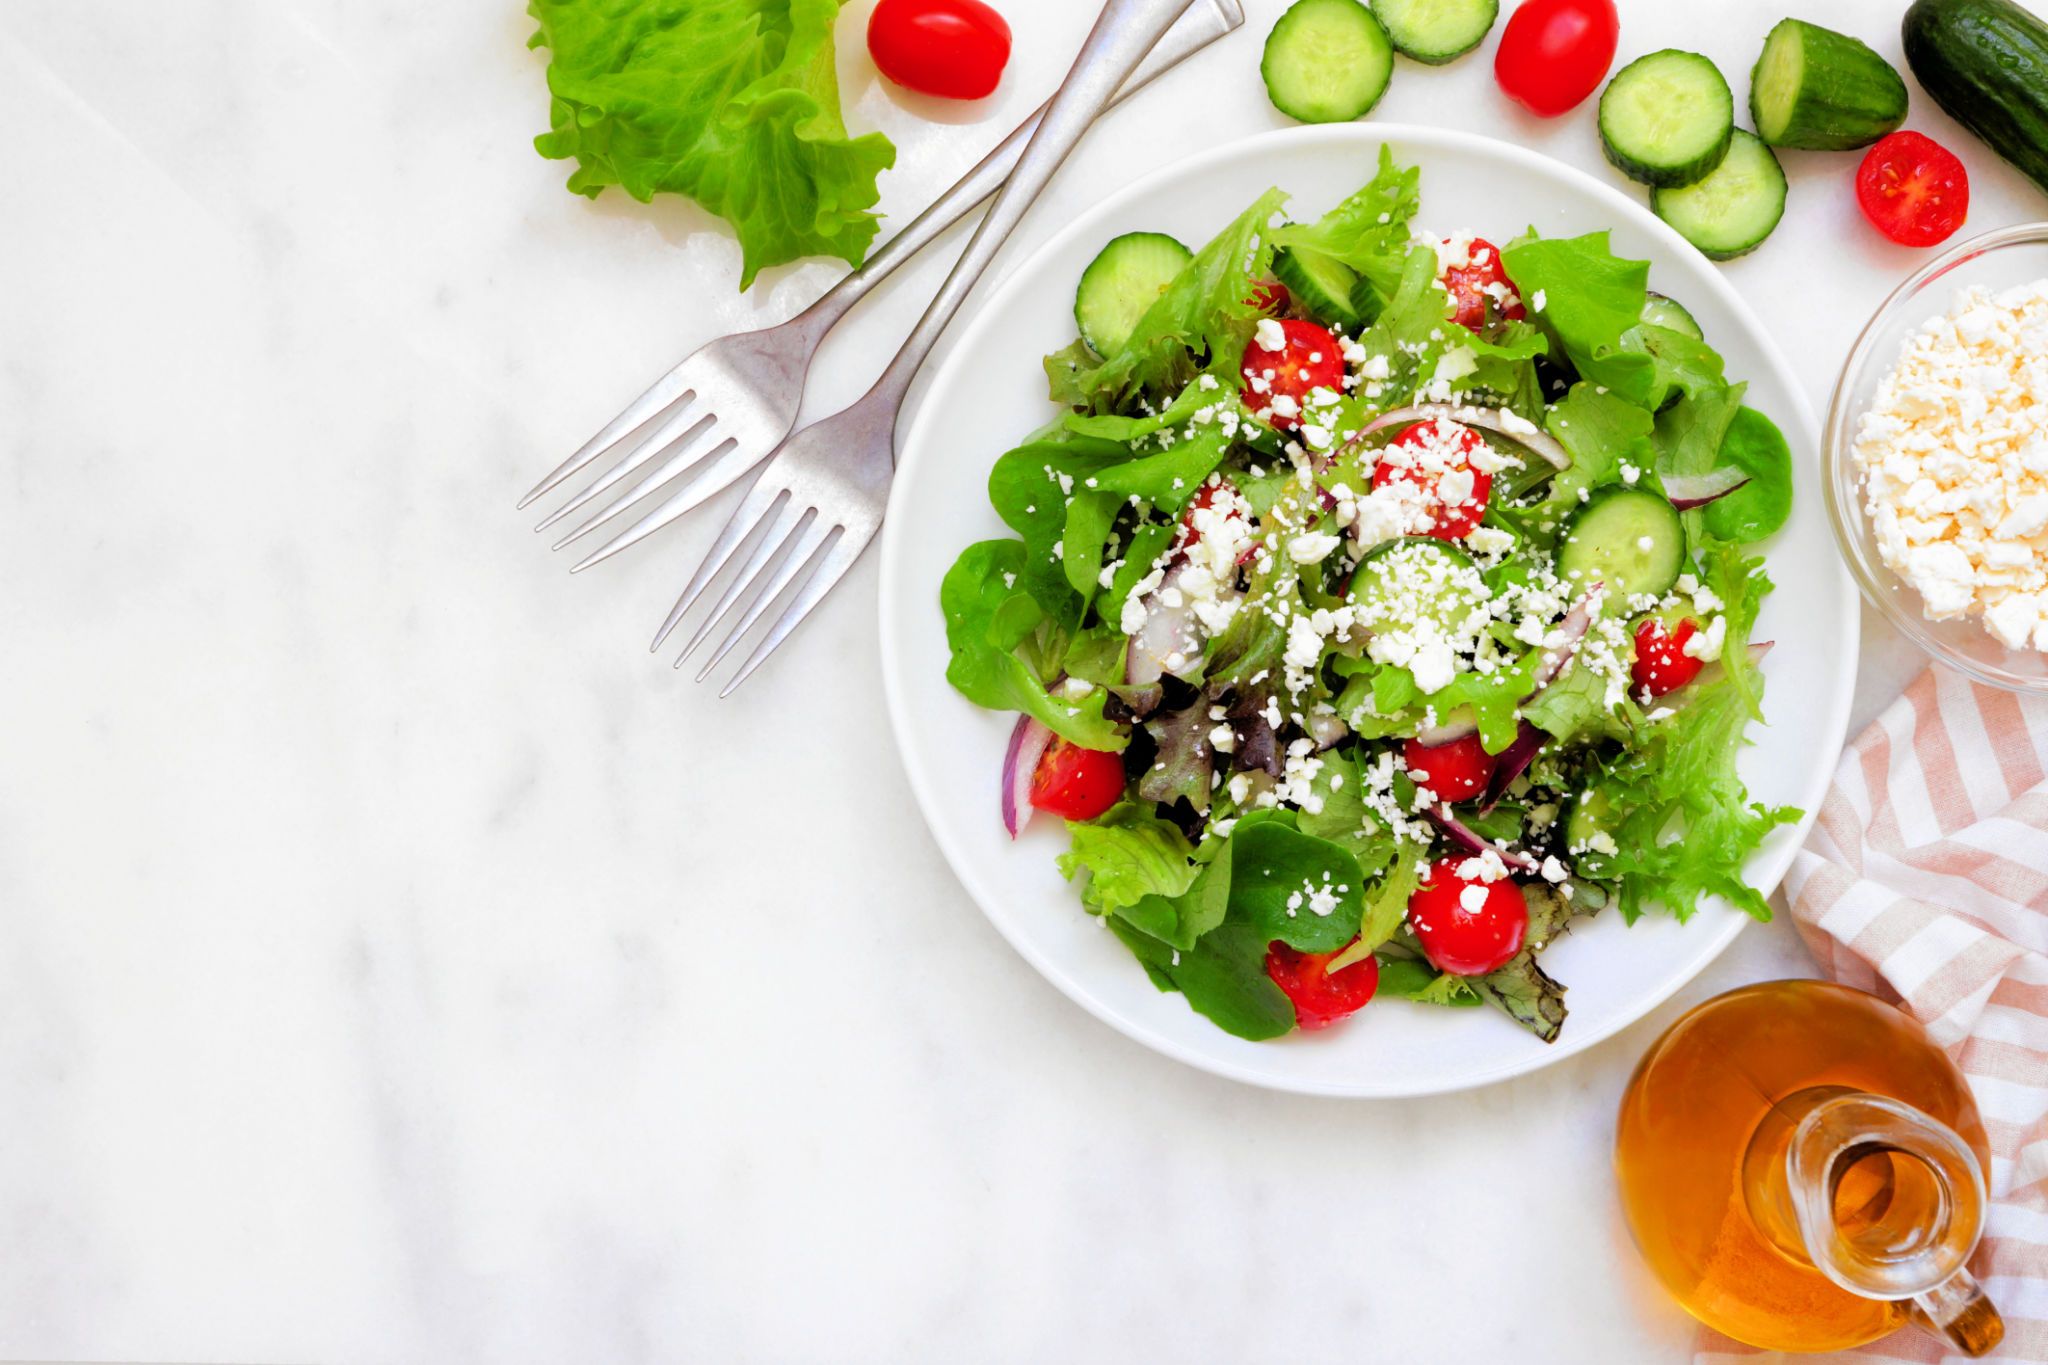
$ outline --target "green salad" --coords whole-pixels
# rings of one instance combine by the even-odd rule
[[[1735,766],[1764,689],[1752,628],[1770,583],[1751,544],[1777,531],[1790,509],[1790,452],[1679,301],[1648,291],[1648,264],[1615,256],[1603,231],[1572,238],[1439,236],[1418,226],[1419,173],[1383,152],[1370,183],[1315,221],[1290,221],[1283,193],[1270,190],[1198,251],[1156,232],[1109,241],[1078,284],[1076,341],[1044,362],[1057,419],[994,462],[988,493],[1013,536],[967,546],[941,585],[953,685],[976,705],[1019,714],[1002,778],[1001,813],[1013,836],[1036,814],[1065,819],[1070,842],[1059,866],[1152,982],[1235,1036],[1258,1040],[1336,1024],[1376,998],[1498,1008],[1548,1042],[1565,1022],[1564,988],[1539,965],[1543,950],[1583,914],[1692,913],[1709,894],[1768,918],[1741,867],[1768,832],[1799,813],[1751,802]]]

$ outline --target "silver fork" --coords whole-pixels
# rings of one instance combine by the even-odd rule
[[[844,575],[870,542],[882,518],[894,466],[894,438],[898,415],[912,380],[950,320],[1053,174],[1150,47],[1193,0],[1109,0],[1008,181],[925,314],[876,384],[852,406],[796,433],[762,471],[690,581],[650,646],[658,648],[743,545],[752,542],[753,550],[675,662],[678,668],[754,588],[759,590],[696,678],[702,682],[787,590],[795,589],[786,607],[718,695],[727,696],[753,673]]]
[[[768,456],[794,426],[809,366],[826,333],[872,288],[999,189],[1021,157],[1047,107],[1042,105],[956,185],[806,310],[778,326],[714,339],[679,363],[523,497],[517,506],[525,508],[613,455],[611,466],[538,523],[536,531],[548,530],[581,511],[586,516],[551,546],[558,551],[621,516],[694,469],[696,476],[572,568],[576,573],[639,542],[713,497]],[[1244,23],[1240,0],[1200,0],[1175,23],[1116,94],[1119,102],[1163,72]]]

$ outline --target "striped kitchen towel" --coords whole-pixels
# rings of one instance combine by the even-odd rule
[[[1810,837],[1787,877],[1783,892],[1802,937],[1827,976],[1896,1001],[1924,1024],[1969,1076],[1990,1140],[1992,1206],[1983,1243],[1971,1266],[2006,1320],[2006,1340],[1988,1360],[2048,1363],[2048,779],[2048,704],[1972,684],[1937,667],[1924,674],[1846,751]],[[1963,1359],[1926,1334],[1910,1329],[1856,1351],[1798,1360],[1938,1362]],[[1705,1332],[1697,1365],[1753,1365],[1766,1355]]]

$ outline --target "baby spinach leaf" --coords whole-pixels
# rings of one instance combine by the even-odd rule
[[[1223,924],[1203,935],[1191,950],[1179,951],[1117,919],[1109,920],[1110,927],[1141,961],[1156,986],[1180,990],[1191,1008],[1235,1036],[1258,1042],[1284,1035],[1294,1027],[1295,1015],[1292,1005],[1263,969],[1268,944],[1245,925]]]
[[[1709,534],[1732,543],[1747,543],[1765,538],[1781,528],[1789,516],[1792,497],[1791,453],[1783,434],[1767,416],[1745,405],[1734,414],[1723,439],[1717,463],[1738,468],[1750,477],[1748,483],[1701,509],[1702,523]]]
[[[1332,952],[1357,937],[1363,905],[1363,875],[1355,857],[1342,847],[1272,821],[1240,826],[1230,837],[1232,860],[1229,909],[1232,921],[1248,925],[1266,941],[1279,940],[1304,952]]]
[[[1093,749],[1121,751],[1128,742],[1122,731],[1102,714],[1107,694],[1098,690],[1077,703],[1053,698],[1046,690],[1041,666],[1035,668],[1016,652],[1021,647],[1042,655],[1052,649],[1040,628],[1049,624],[1045,612],[1022,585],[1027,555],[1021,541],[981,541],[965,549],[941,583],[940,599],[952,655],[947,668],[948,681],[972,702],[991,709],[1029,713],[1068,741]],[[1065,653],[1064,636],[1059,636],[1058,653]]]

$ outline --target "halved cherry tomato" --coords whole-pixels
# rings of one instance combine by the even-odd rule
[[[1404,448],[1437,452],[1446,442],[1455,442],[1455,453],[1463,458],[1456,464],[1437,468],[1425,463],[1407,463],[1382,459],[1372,472],[1375,489],[1397,481],[1418,485],[1430,494],[1433,525],[1423,533],[1438,539],[1455,541],[1469,535],[1482,521],[1490,498],[1491,475],[1473,465],[1469,456],[1484,443],[1474,429],[1446,419],[1428,419],[1409,426],[1389,443],[1389,449]],[[1447,493],[1461,493],[1456,487],[1446,488],[1455,475],[1470,475],[1470,485],[1453,501]]]
[[[1287,318],[1277,323],[1284,335],[1283,345],[1277,350],[1266,350],[1256,338],[1247,346],[1240,368],[1248,405],[1278,430],[1291,431],[1300,428],[1302,406],[1311,392],[1319,387],[1341,394],[1346,370],[1337,339],[1331,332],[1313,322]]]
[[[1124,768],[1121,754],[1087,749],[1063,740],[1055,740],[1040,759],[1031,781],[1029,800],[1033,807],[1070,820],[1091,820],[1103,814],[1121,798],[1124,787]]]
[[[1505,272],[1498,248],[1484,239],[1474,238],[1469,245],[1469,265],[1448,267],[1442,274],[1441,282],[1455,303],[1454,322],[1476,332],[1481,331],[1495,316],[1508,320],[1520,320],[1526,316],[1524,307]],[[1503,306],[1488,289],[1494,286],[1506,286],[1511,301]]]
[[[1377,988],[1379,976],[1378,962],[1370,956],[1330,974],[1326,966],[1339,952],[1305,954],[1277,941],[1270,944],[1265,962],[1266,972],[1294,1006],[1298,1026],[1305,1031],[1321,1029],[1341,1020],[1369,1003]]]
[[[1465,859],[1454,857],[1438,861],[1409,902],[1409,921],[1429,960],[1442,972],[1462,976],[1481,976],[1497,969],[1519,953],[1526,935],[1528,920],[1527,904],[1520,887],[1510,880],[1487,882],[1460,876],[1457,869]]]
[[[1495,757],[1487,753],[1478,734],[1473,733],[1440,745],[1428,746],[1413,738],[1405,743],[1403,755],[1404,765],[1417,785],[1429,791],[1441,800],[1454,803],[1467,800],[1483,791],[1492,777],[1496,766]]]
[[[1944,147],[1919,132],[1903,131],[1891,133],[1870,148],[1856,175],[1857,200],[1866,218],[1891,240],[1909,246],[1926,247],[1947,240],[1966,220],[1969,202],[1968,174],[1962,162]]]
[[[996,90],[1013,45],[1010,28],[999,13],[981,0],[880,0],[871,15],[867,36],[870,55],[883,74],[896,83],[925,94],[961,100],[981,99]]]
[[[1255,283],[1247,302],[1265,314],[1276,317],[1286,312],[1292,303],[1291,292],[1282,284],[1274,280],[1262,280]]]
[[[1634,636],[1635,653],[1631,668],[1632,683],[1639,694],[1647,693],[1652,698],[1667,694],[1693,681],[1704,667],[1703,661],[1685,653],[1685,646],[1698,632],[1697,622],[1689,618],[1681,620],[1674,629],[1667,631],[1665,622],[1650,616],[1638,625]]]
[[[1525,0],[1505,25],[1495,61],[1496,80],[1506,94],[1539,116],[1555,117],[1572,109],[1593,93],[1610,68],[1618,45],[1619,19],[1614,0]]]

